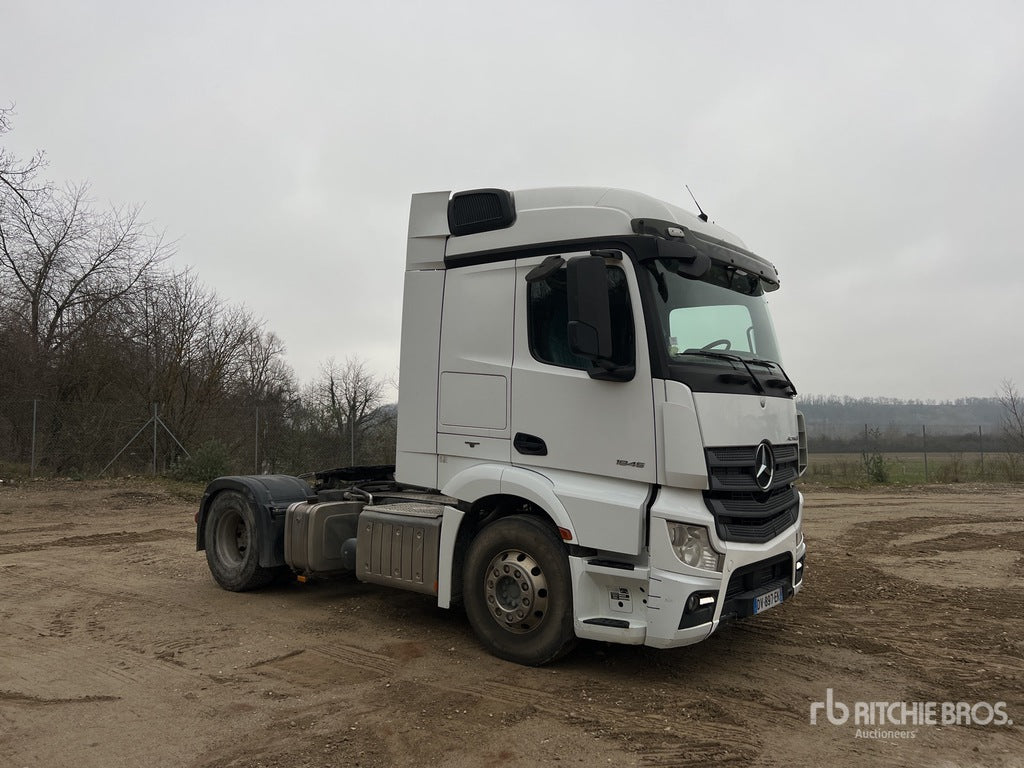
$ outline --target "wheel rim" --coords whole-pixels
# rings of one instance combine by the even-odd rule
[[[488,610],[493,620],[506,631],[518,634],[530,632],[541,624],[547,612],[548,596],[548,584],[545,576],[537,561],[528,554],[519,550],[512,549],[503,551],[494,557],[488,566],[484,581],[484,589]]]
[[[241,515],[233,510],[223,514],[218,521],[215,532],[216,550],[219,560],[233,566],[241,565],[245,558],[249,545],[249,533],[245,522]]]

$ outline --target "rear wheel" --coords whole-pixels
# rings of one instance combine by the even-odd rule
[[[569,651],[574,644],[571,580],[565,549],[549,524],[536,517],[517,515],[501,519],[483,529],[470,544],[465,563],[463,591],[466,611],[471,625],[481,642],[496,656],[525,665],[538,666],[557,659]]]
[[[205,551],[211,573],[220,586],[231,591],[245,591],[268,585],[274,578],[278,569],[260,567],[259,562],[259,532],[254,512],[247,500],[240,492],[227,490],[218,493],[211,503],[207,518],[204,536]]]

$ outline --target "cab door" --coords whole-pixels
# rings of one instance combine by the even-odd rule
[[[568,312],[565,266],[545,279],[527,283],[526,274],[543,260],[542,256],[516,260],[515,330],[512,378],[511,432],[513,438],[512,463],[553,476],[551,470],[591,476],[577,479],[596,488],[602,478],[614,478],[646,484],[656,482],[655,419],[650,368],[636,277],[629,259],[606,259],[616,362],[632,361],[636,371],[630,381],[604,381],[589,377],[587,362],[570,351],[567,332]],[[590,253],[561,253],[565,260]],[[646,485],[635,490],[646,498]],[[561,484],[572,480],[562,475]]]

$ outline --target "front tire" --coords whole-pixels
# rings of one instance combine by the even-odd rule
[[[516,514],[499,520],[483,529],[471,543],[465,561],[463,591],[466,613],[477,637],[491,653],[503,659],[530,666],[538,666],[554,661],[569,651],[575,643],[570,570],[564,547],[549,524],[536,517]]]
[[[217,494],[211,502],[204,534],[205,551],[210,570],[216,582],[224,589],[238,592],[260,588],[270,583],[276,575],[276,569],[259,566],[259,531],[253,509],[241,492],[226,490]]]

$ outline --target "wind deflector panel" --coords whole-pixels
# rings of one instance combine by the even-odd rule
[[[480,189],[454,193],[448,204],[448,217],[449,229],[453,237],[500,229],[511,226],[515,221],[516,215],[514,201],[511,191],[498,189]]]

